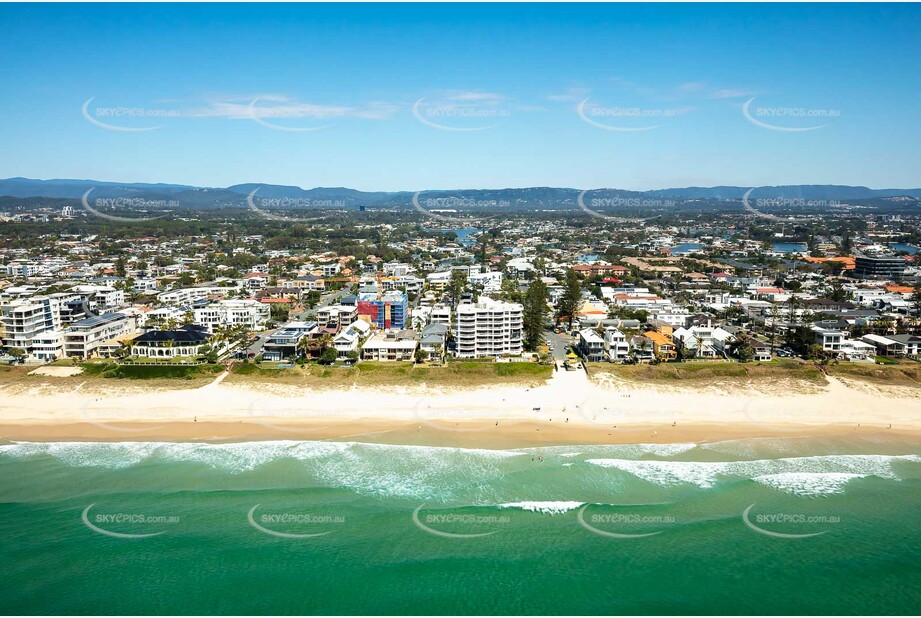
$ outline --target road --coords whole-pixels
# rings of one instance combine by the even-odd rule
[[[324,294],[316,307],[312,309],[307,309],[292,316],[293,320],[301,321],[308,320],[315,317],[318,309],[329,305],[338,303],[343,297],[350,294],[351,286],[346,286],[339,290],[328,294]]]
[[[566,355],[568,350],[568,346],[572,344],[572,337],[559,334],[556,333],[551,330],[546,330],[544,333],[544,337],[549,344],[552,344],[553,348],[552,354],[555,360],[561,363],[566,360]]]

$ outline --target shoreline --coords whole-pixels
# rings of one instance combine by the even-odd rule
[[[494,421],[465,421],[452,428],[438,428],[405,421],[363,420],[344,420],[336,426],[324,421],[315,422],[309,420],[293,423],[265,423],[227,419],[222,421],[153,421],[112,424],[99,422],[26,422],[14,424],[0,423],[0,442],[128,442],[229,443],[272,441],[327,441],[496,450],[576,445],[672,444],[681,443],[701,444],[744,439],[771,438],[799,438],[876,437],[895,440],[921,440],[921,429],[887,429],[887,425],[863,424],[859,427],[840,424],[818,425],[700,424],[677,425],[645,424],[618,425],[617,429],[583,424],[512,421],[495,425]]]
[[[543,385],[529,388],[519,385],[493,386],[474,389],[444,389],[421,386],[372,389],[317,390],[285,385],[221,383],[223,374],[204,387],[173,390],[109,389],[106,394],[75,389],[47,394],[47,388],[13,393],[0,391],[0,440],[61,441],[68,440],[157,441],[343,440],[488,448],[549,445],[708,442],[740,438],[822,436],[876,433],[913,438],[921,437],[921,401],[916,393],[897,388],[872,387],[832,377],[826,386],[804,389],[799,385],[774,382],[766,393],[761,385],[710,384],[706,389],[654,386],[619,380],[591,380],[582,372],[558,372]]]

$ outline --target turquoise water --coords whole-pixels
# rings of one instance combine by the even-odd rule
[[[501,451],[328,442],[260,442],[229,444],[119,443],[0,443],[0,553],[3,557],[0,609],[6,614],[478,614],[879,614],[915,613],[921,605],[921,534],[916,523],[921,496],[921,459],[918,444],[868,436],[832,439],[756,439],[705,444],[546,447]]]
[[[902,251],[912,255],[916,254],[920,251],[919,248],[903,243],[889,243],[889,246],[893,249],[897,251]]]
[[[785,253],[806,252],[807,246],[801,243],[773,243],[772,248],[773,252]]]
[[[703,248],[703,245],[698,243],[682,243],[671,248],[671,253],[676,254],[680,254],[691,253],[700,249]]]

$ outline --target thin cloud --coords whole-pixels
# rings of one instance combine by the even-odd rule
[[[562,93],[548,95],[546,98],[551,101],[555,102],[572,103],[584,100],[592,92],[587,88],[572,87],[567,89]]]
[[[748,97],[756,95],[756,91],[739,89],[724,88],[714,90],[711,94],[711,97],[717,99]]]
[[[284,95],[271,94],[244,96],[237,95],[212,101],[206,106],[190,110],[185,115],[195,117],[204,117],[234,119],[252,119],[253,115],[263,118],[284,119],[318,119],[353,118],[374,120],[390,118],[401,109],[399,105],[378,101],[356,106],[344,105],[317,104],[300,101]]]

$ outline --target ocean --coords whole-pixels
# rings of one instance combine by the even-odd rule
[[[7,614],[916,614],[921,607],[921,453],[917,443],[880,434],[856,437],[747,439],[704,444],[569,446],[492,450],[338,442],[282,441],[222,444],[170,443],[0,443],[0,610]]]

